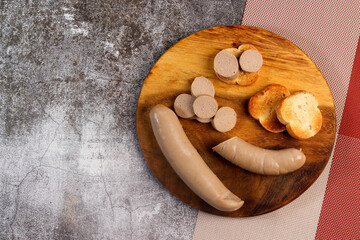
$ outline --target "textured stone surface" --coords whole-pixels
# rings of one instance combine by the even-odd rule
[[[191,239],[196,220],[197,212],[174,197],[158,182],[149,169],[142,155],[137,139],[135,122],[136,104],[142,83],[155,61],[172,45],[185,36],[205,28],[227,24],[240,24],[245,1],[110,1],[69,1],[22,0],[16,1],[2,0],[0,4],[0,223],[0,239]]]

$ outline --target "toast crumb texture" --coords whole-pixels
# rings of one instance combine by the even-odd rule
[[[280,100],[276,108],[276,113],[277,117],[281,123],[285,125],[288,132],[292,137],[299,139],[307,139],[317,134],[321,128],[322,124],[322,115],[320,110],[318,107],[318,102],[315,96],[309,92],[301,90],[303,91],[298,91],[285,98]]]
[[[285,87],[281,85],[277,84],[271,84],[260,91],[250,98],[248,106],[248,110],[251,116],[259,121],[262,126],[267,130],[271,132],[278,133],[284,131],[287,127],[279,121],[277,117],[276,111],[276,107],[279,101],[284,98],[290,95],[289,90]]]

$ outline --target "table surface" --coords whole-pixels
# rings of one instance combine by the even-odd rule
[[[182,38],[203,29],[220,25],[241,24],[242,15],[245,1],[155,1],[91,1],[87,2],[67,1],[1,1],[0,6],[0,162],[0,239],[191,239],[198,212],[171,195],[159,182],[149,169],[142,155],[137,138],[135,121],[137,100],[144,79],[157,59],[170,47]]]

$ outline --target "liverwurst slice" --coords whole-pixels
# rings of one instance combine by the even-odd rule
[[[214,70],[218,76],[224,79],[228,80],[232,80],[236,78],[239,74],[239,65],[236,57],[230,52],[226,50],[222,50],[215,56],[214,61]]]
[[[257,72],[261,67],[263,63],[263,59],[261,54],[257,51],[252,49],[250,49],[245,51],[240,55],[239,62],[240,66],[243,71],[250,72]]]
[[[189,94],[184,93],[177,96],[174,103],[174,109],[177,115],[182,118],[190,118],[194,116],[195,114],[193,108],[193,103],[195,99],[194,97]]]
[[[196,120],[202,123],[210,123],[211,122],[211,118],[201,118],[197,117]]]
[[[220,132],[225,132],[229,131],[234,128],[236,123],[237,117],[236,113],[233,108],[227,107],[221,107],[217,112],[213,119],[212,120],[212,125],[214,128],[215,129]]]
[[[214,97],[215,95],[215,90],[213,85],[211,81],[205,77],[201,76],[195,78],[191,85],[191,94],[195,97],[201,96],[202,95],[206,95]]]
[[[218,108],[218,104],[216,100],[213,97],[204,95],[205,96],[200,96],[196,98],[193,104],[193,109],[195,114],[198,118],[209,119],[207,118],[212,118],[216,113]]]

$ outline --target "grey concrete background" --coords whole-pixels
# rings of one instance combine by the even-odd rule
[[[209,27],[228,24],[240,24],[245,1],[170,1],[157,0],[149,1],[120,1],[104,0],[100,1],[50,0],[0,0],[0,7],[0,214],[0,239],[191,239],[196,222],[197,212],[174,197],[161,185],[148,168],[138,144],[135,121],[137,99],[144,79],[157,59],[171,46],[183,37]]]

